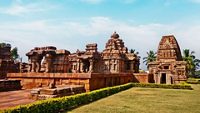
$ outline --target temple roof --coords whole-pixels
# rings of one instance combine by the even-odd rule
[[[181,61],[182,59],[182,57],[179,45],[175,37],[173,36],[175,35],[166,35],[168,36],[163,36],[159,44],[158,50],[157,53],[157,61],[164,60],[170,60]]]

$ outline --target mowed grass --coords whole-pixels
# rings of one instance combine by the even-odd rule
[[[128,90],[119,93],[103,99],[97,101],[80,107],[72,110],[67,113],[200,113],[200,85],[192,85],[194,89],[195,90],[190,90],[170,89],[146,88],[132,88]]]

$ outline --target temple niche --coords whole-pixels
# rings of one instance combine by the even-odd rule
[[[56,47],[52,46],[49,46],[45,47],[36,47],[26,54],[28,57],[28,62],[29,60],[28,67],[28,72],[39,72],[56,73],[66,73],[71,71],[71,66],[69,62],[69,57],[67,56],[71,53],[69,51],[65,50],[57,50]]]
[[[170,36],[163,36],[159,44],[156,61],[152,62],[148,64],[149,69],[149,73],[153,75],[155,84],[156,83],[167,84],[174,84],[182,82],[180,81],[184,81],[187,79],[186,70],[186,63],[187,62],[183,61],[181,53],[180,48],[174,36],[172,35],[168,35]]]

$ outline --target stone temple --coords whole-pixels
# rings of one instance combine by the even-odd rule
[[[27,89],[39,87],[46,87],[53,83],[57,86],[60,85],[83,85],[86,91],[89,91],[105,87],[118,85],[126,83],[133,81],[137,82],[148,83],[148,74],[142,73],[141,75],[139,72],[140,57],[135,54],[129,52],[127,47],[125,46],[123,41],[118,34],[114,32],[106,44],[105,49],[101,52],[98,51],[97,43],[87,44],[85,50],[86,51],[77,50],[75,53],[71,53],[67,50],[62,49],[60,50],[53,46],[40,47],[36,47],[28,52],[26,55],[28,58],[28,63],[21,63],[20,68],[20,73],[8,73],[7,78],[11,80],[21,80],[21,85],[22,83],[23,88]]]
[[[155,83],[168,84],[176,84],[186,80],[187,79],[186,72],[186,63],[187,62],[183,61],[181,53],[180,48],[176,39],[173,35],[168,35],[170,36],[163,36],[159,44],[156,61],[152,62],[148,64],[149,70],[150,75],[153,75],[153,79]]]

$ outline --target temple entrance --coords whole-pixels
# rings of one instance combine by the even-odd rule
[[[162,84],[166,84],[166,73],[162,73],[160,80],[161,85]]]

